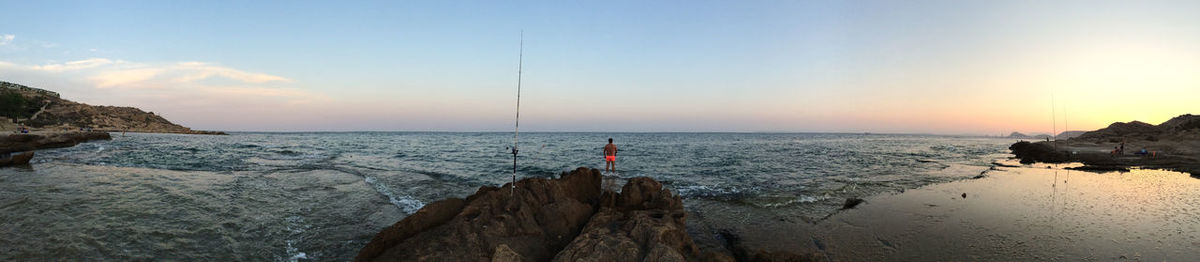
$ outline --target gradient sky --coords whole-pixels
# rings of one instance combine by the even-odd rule
[[[996,135],[1013,131],[1050,133],[1053,95],[1059,129],[1097,129],[1115,121],[1139,120],[1156,124],[1183,113],[1200,112],[1200,2],[1112,1],[593,1],[482,1],[278,2],[256,1],[0,1],[4,19],[0,26],[0,79],[61,92],[64,98],[92,104],[135,106],[196,129],[247,131],[433,130],[446,131],[503,131],[512,129],[519,34],[524,29],[525,47],[521,130],[560,131],[726,131],[881,132]]]

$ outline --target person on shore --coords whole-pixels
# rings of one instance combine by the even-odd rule
[[[603,151],[605,158],[606,165],[605,168],[605,172],[616,171],[615,166],[616,155],[617,151],[617,147],[613,143],[613,138],[608,138],[609,143],[603,147]]]

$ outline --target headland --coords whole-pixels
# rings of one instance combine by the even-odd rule
[[[1111,171],[1126,171],[1132,168],[1163,169],[1184,172],[1200,177],[1200,116],[1186,114],[1171,119],[1158,125],[1153,125],[1138,121],[1114,123],[1105,128],[1088,132],[1066,140],[1031,142],[1024,141],[1013,144],[1010,148],[1015,156],[1023,163],[1032,163],[1036,162],[1053,163],[1080,162],[1084,165],[1076,168],[1082,170]]]

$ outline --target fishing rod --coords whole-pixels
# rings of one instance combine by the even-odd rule
[[[510,185],[510,196],[515,195],[515,177],[517,173],[517,161],[518,151],[517,147],[519,139],[519,118],[521,79],[523,65],[523,31],[522,29],[520,38],[519,53],[518,78],[517,85],[516,115],[514,130],[514,139],[511,153],[513,156],[513,165],[512,182]]]

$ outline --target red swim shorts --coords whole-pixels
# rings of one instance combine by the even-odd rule
[[[616,156],[615,155],[613,156],[605,156],[606,161],[611,162],[615,161]]]

